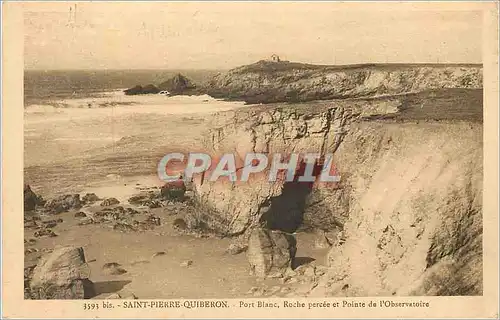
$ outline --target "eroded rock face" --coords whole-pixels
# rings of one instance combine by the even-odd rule
[[[267,276],[277,276],[282,275],[290,268],[296,252],[296,241],[294,236],[280,231],[273,231],[262,228],[256,228],[251,232],[248,244],[247,255],[251,271],[256,276],[263,278]]]
[[[346,139],[337,152],[339,168],[350,173],[351,195],[353,199],[349,212],[349,218],[344,225],[344,241],[332,247],[328,256],[331,281],[341,284],[329,294],[334,295],[371,296],[376,295],[482,295],[482,126],[468,123],[432,124],[427,126],[415,124],[387,124],[361,124],[351,127],[351,135]],[[341,291],[342,286],[347,286],[348,290]]]
[[[319,154],[334,153],[349,130],[350,123],[360,118],[378,114],[390,114],[396,112],[400,103],[396,98],[382,101],[374,101],[369,103],[357,101],[344,102],[340,101],[324,103],[320,102],[310,105],[293,105],[289,106],[257,107],[245,110],[217,114],[206,137],[205,144],[213,159],[219,159],[222,154],[235,154],[237,176],[243,167],[245,156],[249,153],[261,153],[272,155],[279,153],[285,156],[295,153],[315,153]],[[272,182],[268,180],[269,170],[256,175],[250,175],[248,182],[231,182],[226,179],[220,179],[214,182],[210,180],[210,172],[203,176],[198,175],[194,177],[193,185],[198,203],[205,208],[209,217],[206,222],[214,229],[229,235],[242,234],[260,223],[263,215],[269,216],[270,228],[293,233],[304,220],[312,226],[328,224],[332,226],[339,223],[330,217],[329,208],[323,208],[321,218],[304,213],[309,197],[316,195],[320,198],[334,198],[343,202],[336,208],[344,210],[344,204],[349,202],[348,192],[338,189],[333,196],[330,185],[325,192],[314,190],[305,184],[297,183],[284,184],[283,179]],[[286,226],[277,224],[271,221],[283,221],[285,216],[289,221]]]
[[[32,299],[87,299],[91,297],[95,294],[93,284],[88,278],[90,270],[86,263],[83,248],[69,247],[59,247],[49,254],[41,258],[39,262],[33,271],[29,285],[30,289],[30,295]]]
[[[312,116],[302,114],[294,110],[286,110],[278,109],[267,112],[234,114],[226,113],[220,117],[208,134],[206,145],[210,147],[215,159],[223,154],[230,153],[234,154],[236,158],[237,170],[243,167],[246,154],[253,152],[271,153],[275,149],[286,155],[297,149],[303,152],[319,152],[323,149],[332,148],[342,137],[342,124],[348,119],[340,113],[337,114],[333,108],[324,108]],[[282,195],[283,181],[268,182],[268,171],[251,177],[248,182],[230,182],[223,179],[213,182],[207,177],[194,176],[193,187],[197,195],[197,201],[203,206],[208,208],[214,219],[208,223],[217,223],[214,229],[220,229],[224,233],[234,235],[244,233],[248,228],[257,225],[266,208],[273,198]],[[299,202],[296,207],[301,207]]]

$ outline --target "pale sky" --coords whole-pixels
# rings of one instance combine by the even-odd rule
[[[25,68],[33,69],[226,69],[264,59],[275,53],[287,60],[319,64],[384,63],[482,63],[482,14],[478,11],[449,11],[456,8],[449,5],[448,10],[431,11],[427,8],[391,5],[379,6],[375,4],[368,6],[321,2],[313,3],[197,3],[193,2],[155,3],[132,2],[124,3],[82,2],[67,3],[27,3],[24,22],[25,46]]]

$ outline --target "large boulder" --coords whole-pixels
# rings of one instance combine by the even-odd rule
[[[194,90],[196,87],[192,81],[181,74],[177,74],[172,78],[162,83],[158,86],[159,89],[163,91],[164,90],[168,91],[170,94],[180,94],[188,92]]]
[[[85,260],[83,248],[71,247],[58,247],[51,253],[41,258],[39,262],[33,271],[29,286],[30,290],[30,295],[32,299],[88,299],[95,295],[94,287],[92,282],[88,278],[90,270]]]
[[[270,230],[262,228],[255,228],[250,235],[248,244],[247,255],[252,274],[258,277],[263,278],[267,276],[279,276],[284,274],[291,267],[296,251],[296,241],[294,236],[280,231]]]
[[[55,214],[68,211],[72,209],[76,209],[81,208],[82,204],[81,205],[80,194],[66,194],[50,200],[45,203],[45,209],[51,213]]]

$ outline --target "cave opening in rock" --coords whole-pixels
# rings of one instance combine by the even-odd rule
[[[260,223],[267,228],[273,230],[278,230],[290,233],[295,232],[301,225],[304,219],[304,213],[308,202],[307,200],[313,189],[314,182],[307,182],[299,181],[299,177],[303,176],[306,168],[306,163],[302,159],[295,173],[293,181],[284,183],[281,194],[272,198],[261,207],[261,212]],[[322,162],[317,160],[314,164],[314,168],[312,173],[313,177],[317,177],[321,174],[322,168]]]

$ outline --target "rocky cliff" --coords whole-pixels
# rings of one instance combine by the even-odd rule
[[[247,182],[211,181],[198,177],[193,181],[198,204],[205,209],[199,218],[213,229],[224,234],[248,239],[248,231],[258,226],[291,233],[303,230],[318,230],[337,233],[326,259],[330,270],[305,293],[318,296],[421,295],[481,295],[482,288],[482,89],[482,80],[480,67],[407,67],[396,70],[380,70],[376,68],[355,68],[351,70],[295,69],[292,73],[279,71],[264,73],[258,65],[235,70],[217,79],[218,83],[237,95],[244,93],[245,97],[261,97],[258,93],[273,87],[273,98],[289,100],[284,92],[296,88],[296,100],[370,95],[365,98],[335,99],[302,103],[278,103],[251,107],[217,114],[206,134],[206,149],[216,157],[226,153],[234,153],[237,159],[237,171],[241,169],[245,154],[252,152],[289,154],[295,152],[333,153],[335,166],[342,179],[338,183],[308,185],[292,182],[269,182],[264,174]]]
[[[207,144],[214,153],[232,152],[243,157],[246,152],[304,152],[335,153],[334,162],[341,176],[341,181],[335,185],[327,184],[311,188],[292,183],[269,182],[261,177],[246,183],[221,181],[215,182],[195,180],[194,184],[199,203],[205,208],[205,215],[200,217],[215,229],[227,235],[246,235],[247,231],[258,225],[289,232],[319,229],[339,232],[341,241],[333,244],[327,259],[330,268],[321,285],[309,294],[358,296],[375,295],[430,295],[482,294],[482,121],[459,121],[448,119],[437,121],[411,120],[411,114],[404,120],[372,120],[375,115],[401,115],[401,99],[378,100],[334,101],[311,104],[252,108],[248,110],[221,114],[207,136]]]
[[[466,65],[456,66],[352,66],[348,68],[326,67],[280,62],[260,62],[253,65],[237,68],[215,78],[211,84],[212,94],[231,99],[242,99],[248,102],[287,102],[262,105],[216,114],[206,135],[205,148],[216,158],[226,153],[236,154],[237,171],[242,169],[244,156],[250,152],[290,154],[312,152],[321,154],[334,153],[333,163],[341,177],[340,182],[307,184],[292,182],[269,182],[264,173],[247,182],[212,181],[198,177],[193,181],[198,203],[204,209],[198,218],[223,235],[238,236],[246,241],[251,230],[260,227],[292,233],[299,231],[318,230],[336,234],[326,260],[330,270],[306,291],[306,295],[327,296],[414,295],[480,295],[482,290],[482,70],[480,66]]]
[[[322,66],[289,62],[260,61],[253,64],[233,69],[214,77],[206,89],[211,96],[228,99],[243,100],[252,103],[293,102],[359,97],[391,95],[434,89],[451,88],[460,88],[477,89],[482,88],[482,67],[478,65],[362,65],[340,66]]]

